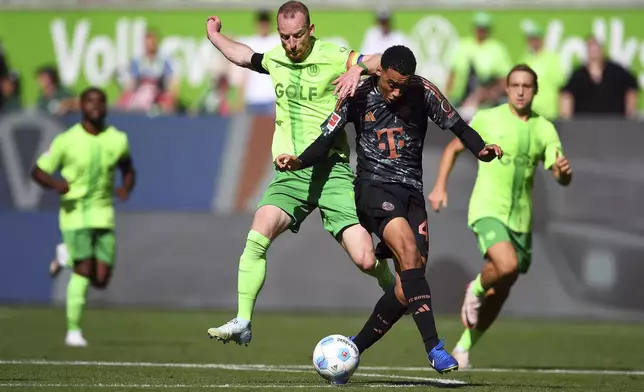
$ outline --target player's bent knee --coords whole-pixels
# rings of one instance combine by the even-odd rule
[[[511,243],[503,241],[493,245],[488,251],[488,256],[494,265],[495,271],[499,278],[506,278],[512,275],[518,274],[519,266],[517,255]]]
[[[352,255],[352,258],[355,264],[361,271],[365,272],[369,272],[375,269],[376,264],[375,253],[365,251],[360,253],[360,255]]]
[[[340,236],[342,245],[358,268],[365,272],[372,271],[376,266],[376,259],[371,236],[361,225],[357,224],[346,228],[342,232]]]
[[[91,282],[93,287],[100,290],[104,289],[108,286],[111,276],[111,271],[112,273],[111,267],[106,264],[107,263],[96,261],[95,273]]]
[[[273,240],[282,233],[287,230],[291,223],[291,217],[284,211],[278,207],[270,205],[266,205],[259,208],[255,213],[252,225],[251,230],[255,231],[272,241]]]
[[[358,260],[357,259],[356,263],[361,270],[367,272],[374,270],[374,269],[376,265],[375,255],[371,254],[373,255],[365,255]]]
[[[518,260],[514,257],[509,257],[495,264],[496,269],[499,276],[504,278],[508,278],[512,276],[518,276],[519,271],[519,267]]]
[[[368,237],[369,243],[364,245],[356,260],[354,260],[356,264],[361,270],[366,271],[371,271],[375,269],[376,265],[376,260],[375,253],[371,241],[371,237]]]
[[[91,260],[84,260],[82,261],[78,261],[74,263],[74,273],[81,276],[88,278],[91,278],[92,272],[92,264]]]

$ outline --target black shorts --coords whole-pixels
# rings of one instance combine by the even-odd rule
[[[355,185],[355,194],[358,217],[362,226],[368,231],[375,234],[383,241],[383,232],[386,225],[394,218],[401,217],[407,220],[415,234],[417,247],[423,257],[427,258],[429,249],[429,241],[425,200],[424,195],[414,188],[400,184],[389,184],[360,180]],[[381,256],[383,253],[383,243],[378,246]]]

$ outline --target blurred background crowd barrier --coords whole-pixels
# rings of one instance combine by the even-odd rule
[[[277,44],[273,14],[281,2],[207,1],[0,1],[0,25],[2,96],[0,115],[0,302],[54,304],[63,299],[67,275],[51,281],[46,268],[59,241],[56,195],[42,190],[28,178],[31,166],[56,135],[78,120],[76,95],[89,84],[105,88],[112,108],[108,121],[128,133],[140,180],[130,201],[117,206],[118,265],[109,291],[91,294],[92,303],[121,306],[234,308],[236,301],[237,263],[257,200],[272,177],[270,147],[274,118],[270,109],[274,101],[271,82],[229,65],[205,38],[205,19],[214,13],[223,19],[224,32],[260,51]],[[521,279],[505,309],[508,314],[644,320],[641,279],[644,274],[644,211],[641,202],[644,191],[644,128],[639,116],[644,109],[644,99],[637,99],[644,84],[644,9],[641,1],[403,1],[394,9],[359,0],[336,1],[309,1],[317,36],[369,53],[374,40],[386,43],[403,42],[414,48],[419,64],[419,73],[435,82],[454,102],[468,108],[467,94],[485,85],[484,71],[459,83],[459,49],[483,31],[506,53],[510,65],[542,50],[555,55],[558,72],[543,67],[544,83],[554,80],[549,103],[567,155],[576,173],[572,186],[562,189],[541,169],[535,179],[535,235],[531,272]],[[371,279],[361,274],[322,228],[317,214],[312,214],[296,237],[288,233],[271,247],[267,283],[257,306],[262,309],[370,309],[380,289]],[[431,248],[428,272],[434,295],[434,306],[442,312],[458,312],[465,285],[482,265],[474,237],[466,226],[467,204],[476,172],[476,162],[470,156],[457,162],[449,185],[450,207],[439,214],[429,213]],[[602,102],[622,100],[621,110],[604,114],[561,112],[560,91],[575,95],[571,74],[588,64],[589,36],[597,40],[607,60],[621,67],[630,77],[611,81],[624,89],[599,93]],[[433,127],[427,138],[425,156],[426,192],[432,187],[440,154],[452,135]],[[494,65],[476,65],[491,72]],[[473,80],[481,86],[466,87]]]

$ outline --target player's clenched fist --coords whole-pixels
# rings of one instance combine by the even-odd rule
[[[489,162],[498,157],[499,159],[503,156],[503,152],[501,148],[497,145],[493,144],[488,144],[490,145],[486,145],[484,149],[480,151],[478,155],[479,159],[485,162]]]
[[[446,189],[439,189],[435,188],[428,196],[428,200],[430,203],[432,208],[435,212],[439,212],[441,208],[446,208],[448,199]]]
[[[119,200],[123,201],[127,201],[129,197],[129,191],[124,187],[120,187],[116,189],[115,193]]]
[[[572,171],[570,163],[566,157],[562,155],[559,155],[559,153],[557,150],[555,164],[559,172],[564,175],[568,175],[572,174]]]
[[[278,169],[282,171],[294,171],[299,169],[301,165],[301,161],[299,160],[297,156],[286,154],[281,154],[275,159],[275,164]]]
[[[221,19],[217,16],[212,16],[208,18],[207,23],[207,31],[208,35],[219,33],[222,27]]]

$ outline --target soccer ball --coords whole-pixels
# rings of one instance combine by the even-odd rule
[[[335,334],[323,338],[315,347],[313,354],[313,364],[318,374],[327,380],[333,382],[345,383],[353,375],[359,364],[359,352],[355,344],[348,338],[342,335]]]

